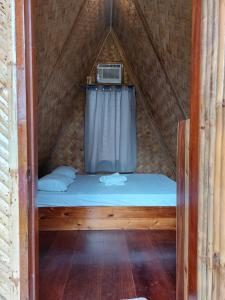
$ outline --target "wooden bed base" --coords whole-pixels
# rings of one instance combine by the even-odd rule
[[[39,208],[39,227],[40,231],[67,230],[129,230],[140,229],[176,230],[176,207],[52,207],[50,208]]]

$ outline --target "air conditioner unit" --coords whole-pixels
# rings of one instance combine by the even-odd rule
[[[97,81],[98,83],[113,84],[121,84],[122,82],[122,73],[123,65],[121,64],[98,64],[97,69]]]

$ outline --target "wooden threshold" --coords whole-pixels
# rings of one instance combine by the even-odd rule
[[[148,229],[167,230],[176,230],[176,207],[50,207],[46,208],[39,208],[39,230],[42,231],[65,230],[120,230],[133,230],[137,229],[142,230]]]

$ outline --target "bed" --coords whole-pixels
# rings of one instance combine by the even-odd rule
[[[161,174],[127,174],[127,183],[123,186],[111,186],[107,187],[103,184],[99,182],[100,175],[78,175],[75,181],[69,187],[67,192],[46,192],[38,191],[36,201],[39,208],[40,230],[47,230],[102,229],[176,229],[176,182]]]

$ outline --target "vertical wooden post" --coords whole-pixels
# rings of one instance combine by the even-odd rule
[[[24,21],[25,17],[24,12],[25,3],[24,0],[19,0],[15,2],[16,20],[16,57],[17,79],[17,92],[18,114],[18,146],[19,160],[18,165],[19,171],[18,175],[19,197],[19,201],[20,205],[19,209],[20,229],[19,236],[20,234],[20,298],[29,300],[29,292],[28,285],[29,281],[28,260],[28,197],[27,174],[28,167],[27,164],[27,106],[26,99],[27,101],[26,92],[26,70],[25,63],[26,65],[25,52],[25,30]]]
[[[177,166],[177,280],[176,299],[186,300],[188,296],[188,244],[189,210],[189,137],[190,133],[189,128],[189,120],[181,121],[178,126],[178,143]]]
[[[200,105],[200,91],[201,87],[200,76],[201,43],[201,41],[202,0],[193,0],[192,27],[192,56],[191,79],[191,97],[190,120],[190,166],[189,175],[190,179],[189,184],[189,243],[188,276],[188,299],[197,300],[197,278],[198,234],[198,194],[199,172],[199,137]]]
[[[224,83],[225,31],[225,0],[216,1],[211,0],[206,2],[202,1],[202,11],[201,26],[202,30],[201,39],[201,53],[200,102],[201,108],[200,112],[199,145],[199,170],[198,193],[198,250],[197,254],[198,280],[198,300],[209,300],[213,299],[220,300],[224,300],[225,282],[225,268],[224,259],[225,249],[224,218],[225,204],[224,183],[225,173],[224,158],[225,148],[224,135],[225,125],[224,102]]]
[[[34,52],[33,41],[34,37],[34,33],[32,24],[33,20],[33,0],[16,0],[16,44],[17,78],[17,91],[18,113],[18,134],[19,162],[19,174],[18,178],[19,182],[20,218],[20,283],[21,287],[20,292],[20,298],[32,300],[38,299],[37,272],[38,268],[38,246],[37,241],[38,237],[37,212],[34,201],[36,176],[36,150],[36,125],[35,111],[36,107],[35,90]]]
[[[36,73],[35,33],[34,26],[35,20],[34,9],[34,0],[25,0],[25,17],[26,15],[25,31],[26,41],[25,39],[26,71],[26,82],[27,104],[27,135],[28,141],[27,145],[28,149],[27,157],[28,177],[27,175],[28,187],[29,214],[28,218],[29,258],[29,300],[38,300],[39,298],[38,294],[39,288],[38,284],[39,256],[39,247],[38,242],[39,238],[38,213],[38,209],[35,202],[36,190],[36,186],[38,174],[38,157],[37,150],[38,152],[37,133],[37,110]]]

